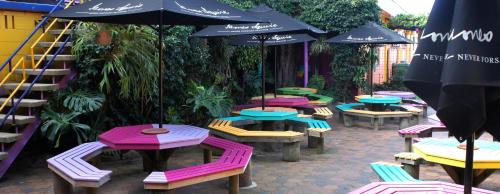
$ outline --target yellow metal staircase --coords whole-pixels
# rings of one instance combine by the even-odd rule
[[[74,21],[56,19],[50,20],[45,18],[37,27],[34,31],[0,68],[0,71],[8,71],[7,75],[0,79],[0,88],[8,94],[4,96],[0,96],[0,177],[2,177],[25,145],[41,123],[41,121],[38,115],[40,108],[47,103],[47,98],[51,92],[56,91],[61,88],[66,87],[67,83],[74,75],[70,68],[75,59],[71,52],[72,43],[69,41],[73,26]],[[21,58],[17,61],[13,61],[13,58],[22,47],[29,47],[31,54]],[[68,3],[64,0],[60,0],[58,6],[66,8],[74,4],[74,0]],[[38,31],[43,31],[39,37],[33,36]],[[55,11],[57,7],[52,10]]]

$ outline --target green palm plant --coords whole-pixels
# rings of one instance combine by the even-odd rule
[[[65,97],[63,101],[63,106],[69,109],[70,110],[78,112],[91,112],[97,110],[101,108],[105,100],[105,99],[104,95],[100,94],[95,94],[90,92],[84,91],[78,90],[80,91],[71,92],[65,95]]]
[[[77,37],[72,50],[74,54],[80,58],[79,61],[86,61],[92,63],[97,63],[102,65],[101,75],[99,85],[100,90],[109,94],[113,92],[112,89],[117,85],[119,89],[120,98],[136,100],[149,101],[153,95],[157,90],[157,76],[158,72],[157,63],[158,53],[155,41],[157,37],[156,33],[150,28],[131,25],[126,26],[116,25],[109,25],[90,23],[79,23],[75,33]],[[98,34],[104,31],[110,33],[112,38],[110,45],[100,45],[95,41]]]

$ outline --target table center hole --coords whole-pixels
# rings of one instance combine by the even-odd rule
[[[165,128],[147,128],[149,129],[144,129],[141,131],[143,134],[150,135],[165,134],[171,132],[167,129]]]

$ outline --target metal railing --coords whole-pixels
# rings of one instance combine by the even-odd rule
[[[15,124],[15,117],[13,114],[22,100],[31,90],[33,86],[40,78],[48,67],[52,64],[56,57],[64,48],[69,39],[69,35],[60,47],[53,55],[53,56],[46,64],[42,70],[25,90],[18,99],[14,103],[14,97],[23,86],[28,79],[26,71],[26,60],[23,56],[12,68],[12,60],[18,53],[33,37],[42,28],[42,34],[38,38],[31,46],[31,67],[33,70],[38,68],[42,62],[46,59],[48,55],[73,24],[74,21],[68,22],[65,27],[40,58],[36,63],[34,49],[45,36],[50,29],[57,23],[58,19],[54,19],[45,30],[44,26],[48,19],[46,16],[35,28],[30,34],[0,67],[0,72],[4,70],[8,65],[9,69],[9,73],[0,82],[0,87],[4,85],[7,81],[12,79],[16,69],[19,69],[20,65],[22,68],[22,79],[19,83],[6,99],[0,106],[0,112],[10,103],[12,104],[12,108],[7,113],[0,123],[0,127],[2,127],[11,115],[13,118],[13,124]],[[59,10],[66,1],[67,0],[60,0],[48,14],[55,12],[53,11]],[[69,7],[75,3],[75,0],[71,0],[64,8],[65,9]],[[78,2],[82,3],[81,0]]]

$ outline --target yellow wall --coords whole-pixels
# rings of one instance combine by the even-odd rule
[[[5,10],[0,10],[0,65],[4,63],[7,59],[14,51],[36,27],[37,21],[41,20],[42,13],[34,12],[28,12]],[[41,34],[40,32],[35,35],[29,43],[24,46],[24,47],[18,54],[13,61],[13,66],[22,57],[30,53],[30,49],[32,42]],[[2,72],[0,72],[0,78],[4,77],[6,73],[6,69]],[[30,63],[26,63],[27,66]]]

